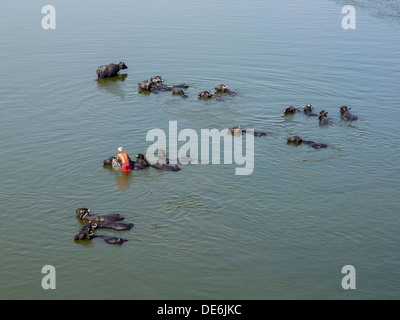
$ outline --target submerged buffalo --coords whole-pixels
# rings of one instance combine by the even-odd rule
[[[285,115],[288,114],[292,114],[300,112],[300,110],[296,108],[293,105],[289,106],[290,107],[284,109],[283,112]]]
[[[340,109],[340,116],[342,120],[353,121],[357,120],[359,118],[348,111],[352,109],[345,106],[341,106]]]
[[[156,169],[167,171],[178,171],[182,170],[176,165],[170,165],[169,163],[169,159],[165,150],[159,149],[158,152],[158,161],[155,163],[150,164],[150,166]]]
[[[156,169],[167,171],[178,171],[182,170],[176,165],[171,165],[169,164],[169,160],[166,156],[166,154],[162,155],[163,150],[159,150],[159,159],[161,160],[156,163],[150,163],[143,154],[140,154],[140,153],[136,155],[136,159],[137,163],[138,163],[145,167],[152,167]]]
[[[307,105],[303,107],[303,109],[304,113],[308,116],[317,116],[319,115],[311,111],[314,109],[311,104],[307,104]]]
[[[94,231],[98,225],[90,223],[86,223],[83,227],[79,229],[79,233],[74,236],[74,240],[91,240],[96,237],[101,238],[106,242],[110,244],[123,244],[123,243],[128,241],[128,240],[118,237],[111,236],[97,235],[94,234]]]
[[[182,170],[176,165],[164,164],[158,163],[154,163],[156,164],[151,164],[151,168],[152,167],[156,169],[167,171],[172,171],[176,172]]]
[[[304,139],[300,136],[295,136],[287,138],[287,143],[300,144],[306,144],[312,147],[317,149],[326,148],[328,147],[328,145],[314,142],[315,141],[310,141],[302,140]]]
[[[213,94],[211,92],[207,91],[203,91],[201,92],[197,95],[201,98],[209,98],[213,97]]]
[[[114,156],[112,156],[104,160],[103,161],[103,165],[112,165],[113,161],[116,161],[116,157]]]
[[[149,167],[150,165],[150,164],[147,160],[144,154],[139,153],[139,154],[136,155],[136,162],[144,167]]]
[[[224,101],[224,100],[221,96],[212,94],[211,92],[207,91],[203,91],[199,93],[198,94],[199,99],[216,99],[218,101]]]
[[[102,222],[94,223],[90,222],[92,225],[94,229],[102,228],[106,228],[116,230],[130,230],[132,229],[134,225],[133,223],[119,222],[111,221],[113,222]]]
[[[332,125],[332,123],[328,118],[327,113],[328,115],[328,112],[324,110],[323,110],[319,112],[321,113],[320,114],[318,118],[319,120],[319,125],[323,126],[327,126]]]
[[[162,76],[154,76],[156,77],[151,77],[150,80],[146,80],[139,82],[138,81],[138,85],[139,89],[157,94],[160,92],[169,91],[173,91],[173,89],[184,89],[189,88],[189,86],[183,83],[184,84],[171,85],[167,85],[163,83],[165,81],[160,77]]]
[[[239,125],[228,129],[228,133],[229,133],[236,136],[237,135],[242,135],[243,133],[247,133],[252,134],[255,136],[264,136],[268,135],[264,132],[255,130],[250,130],[244,129]]]
[[[76,217],[80,219],[81,220],[95,221],[104,222],[108,222],[124,220],[125,218],[123,217],[119,214],[115,214],[95,215],[90,215],[91,210],[87,208],[79,208],[77,209],[76,210]]]
[[[225,93],[231,96],[235,96],[237,95],[236,92],[231,89],[230,90],[226,84],[221,84],[217,86],[216,85],[215,90],[218,92],[216,93],[220,92]]]
[[[150,82],[154,83],[155,84],[164,82],[164,81],[161,76],[155,76],[150,78]]]
[[[112,63],[112,64],[107,65],[99,66],[96,72],[98,76],[98,79],[105,78],[114,77],[118,75],[119,71],[124,69],[128,69],[128,67],[123,63],[125,62],[117,62],[117,64]]]
[[[149,91],[150,90],[151,82],[147,80],[143,80],[145,81],[142,81],[138,83],[138,87],[143,90]]]
[[[178,88],[173,88],[172,91],[172,95],[177,95],[184,99],[187,99],[188,97],[182,89]]]

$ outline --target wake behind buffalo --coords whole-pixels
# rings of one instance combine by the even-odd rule
[[[79,229],[79,233],[74,236],[74,240],[78,241],[83,240],[91,240],[95,238],[101,238],[106,242],[110,244],[122,244],[128,240],[117,236],[99,235],[95,234],[95,230],[103,228],[107,229],[118,230],[116,231],[131,230],[135,224],[131,223],[122,222],[125,218],[118,214],[94,215],[90,214],[91,210],[87,208],[77,208],[76,211],[76,217],[83,221],[87,221],[85,225]]]

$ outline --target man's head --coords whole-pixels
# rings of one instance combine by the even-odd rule
[[[123,147],[119,147],[118,150],[118,152],[123,152]]]

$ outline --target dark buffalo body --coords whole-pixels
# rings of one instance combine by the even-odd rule
[[[252,134],[255,136],[264,136],[268,135],[266,133],[261,131],[244,129],[239,125],[240,126],[231,127],[233,128],[228,128],[228,132],[232,134],[233,135],[240,135],[243,133],[247,133]]]
[[[116,214],[96,215],[90,215],[91,210],[87,208],[80,208],[76,209],[76,217],[82,220],[95,221],[100,221],[104,222],[106,221],[110,222],[111,221],[115,221],[124,220],[124,216],[123,218],[120,214]]]
[[[162,76],[154,76],[156,77],[151,77],[150,80],[145,80],[137,83],[140,90],[149,91],[153,93],[158,94],[159,92],[172,91],[175,89],[185,89],[189,87],[188,85],[184,84],[171,85],[167,85],[163,83],[165,81],[160,77]]]
[[[76,235],[74,237],[75,240],[90,240],[95,237],[94,234],[95,227],[90,223],[88,223],[83,226],[83,227],[79,229],[79,233]]]
[[[304,113],[308,116],[318,116],[318,114],[317,114],[312,111],[314,109],[311,104],[307,104],[307,105],[303,107]]]
[[[198,95],[199,99],[216,99],[218,101],[224,101],[224,100],[221,96],[212,94],[211,92],[207,91],[201,91],[203,92],[199,92]]]
[[[246,129],[246,133],[251,133],[255,136],[265,136],[268,135],[264,132],[254,130],[252,131],[249,130],[248,132]]]
[[[177,95],[181,96],[181,98],[185,99],[189,98],[188,97],[185,93],[181,88],[174,88],[172,89],[172,93],[173,95]]]
[[[290,143],[298,144],[302,143],[302,137],[300,136],[295,136],[287,138],[287,142]]]
[[[172,171],[176,172],[182,170],[177,165],[173,165],[165,164],[156,163],[156,164],[151,165],[151,167],[161,170],[168,171]]]
[[[149,167],[150,165],[150,164],[147,160],[145,156],[142,154],[140,153],[136,155],[136,163],[137,163],[143,166],[144,167]]]
[[[211,92],[207,91],[203,91],[198,94],[199,98],[212,98],[213,96],[213,94]]]
[[[99,66],[96,72],[98,76],[98,79],[105,78],[113,77],[117,76],[120,70],[127,69],[128,67],[123,63],[125,62],[119,62],[116,64],[113,63],[108,65]]]
[[[340,112],[341,118],[342,120],[353,121],[357,120],[359,118],[348,111],[352,109],[346,106],[341,106],[340,108]]]
[[[112,165],[112,163],[115,159],[116,161],[116,157],[114,156],[112,156],[104,160],[103,161],[103,165]],[[121,165],[122,164],[120,160],[118,161]]]
[[[120,222],[110,221],[111,222],[106,222],[92,223],[92,227],[95,229],[101,228],[105,228],[117,230],[131,230],[134,225],[133,223]]]
[[[289,107],[284,109],[283,112],[285,115],[288,114],[292,114],[300,112],[300,110],[299,110],[292,105],[290,106]]]
[[[225,93],[231,96],[235,96],[237,95],[236,92],[231,89],[230,90],[226,84],[221,84],[217,86],[216,85],[215,89],[218,93],[220,92]]]
[[[329,120],[327,115],[328,113],[329,112],[323,110],[319,112],[321,113],[320,114],[318,118],[319,120],[319,124],[322,126],[328,126],[332,124],[333,123]]]
[[[312,147],[317,149],[326,148],[328,147],[328,145],[320,143],[317,143],[313,141],[307,141],[303,140],[302,143],[302,144],[306,144],[311,146]]]
[[[302,140],[304,139],[300,136],[295,136],[287,138],[287,143],[300,144],[306,144],[312,147],[317,149],[326,148],[328,147],[328,145],[314,142],[315,141],[310,141]]]
[[[106,242],[110,244],[123,244],[123,243],[128,241],[128,240],[118,237],[111,236],[95,235],[93,231],[97,228],[91,223],[87,223],[86,225],[81,228],[80,227],[79,233],[74,236],[74,240],[91,240],[96,237],[101,238]]]
[[[128,240],[119,237],[99,235],[95,235],[94,232],[97,228],[107,228],[117,230],[130,230],[134,225],[131,223],[115,222],[97,223],[87,222],[83,227],[79,229],[79,233],[74,236],[74,240],[91,240],[96,237],[101,238],[106,242],[110,244],[122,244]]]

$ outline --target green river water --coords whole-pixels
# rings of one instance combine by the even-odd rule
[[[6,1],[0,3],[0,55],[2,75],[0,81],[0,215],[1,299],[400,299],[399,127],[400,75],[400,4],[396,1],[226,1],[67,1],[50,1],[56,10],[56,30],[42,29],[41,1]],[[180,172],[166,172],[151,168],[126,175],[102,165],[103,160],[117,153],[119,145],[132,156],[145,152],[153,142],[146,141],[147,132],[157,127],[168,133],[169,121],[177,121],[178,130],[222,129],[238,125],[266,132],[267,136],[254,138],[254,171],[249,175],[235,175],[238,164],[182,164]],[[77,207],[89,207],[93,214],[119,213],[136,226],[130,231],[98,230],[98,234],[119,236],[129,240],[121,246],[108,244],[100,239],[77,242],[72,239],[83,223],[74,216]],[[136,83],[161,74],[167,83],[187,83],[187,100],[166,92],[156,94],[140,94]],[[301,108],[310,102],[316,111],[327,110],[333,126],[320,127],[316,118],[300,114],[284,116],[283,109],[291,105]],[[197,99],[198,91],[211,90],[220,83],[226,83],[239,94],[221,101]],[[97,81],[97,66],[124,61],[128,68],[117,78]],[[43,265],[53,265],[56,271],[56,290],[44,290],[41,285]],[[341,9],[347,3],[356,8],[356,29],[343,30]],[[356,271],[356,290],[344,290],[341,284],[344,265],[353,265]],[[295,146],[286,144],[286,138],[294,135],[330,145],[325,149],[314,149],[306,145]],[[341,121],[339,114],[340,105],[348,105],[359,119],[354,122]]]

